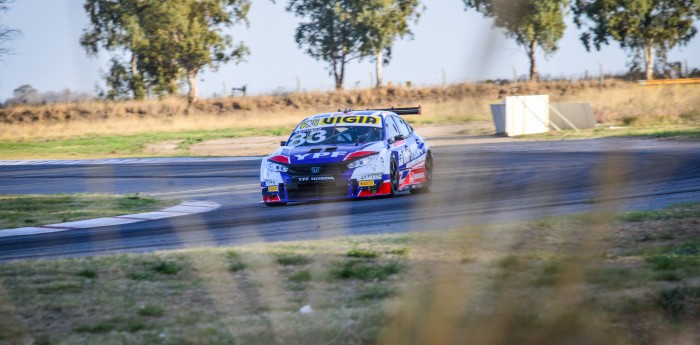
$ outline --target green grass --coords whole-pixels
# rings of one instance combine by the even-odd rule
[[[74,194],[58,194],[56,195],[8,195],[0,196],[0,229],[4,229],[51,224],[87,219],[119,215],[147,212],[178,204],[173,200],[161,200],[139,195]]]
[[[284,266],[288,266],[305,265],[309,264],[312,260],[307,256],[299,254],[291,253],[279,253],[275,255],[277,263]]]
[[[690,312],[692,312],[689,306],[700,303],[700,287],[676,286],[677,287],[663,288],[658,291],[655,301],[658,306],[664,311],[665,316],[676,322],[680,320]],[[692,315],[695,316],[700,316],[700,315]]]
[[[245,270],[248,266],[242,259],[240,253],[234,250],[228,250],[225,254],[225,256],[227,263],[228,270],[234,273],[240,271]]]
[[[330,271],[331,277],[337,279],[345,280],[349,279],[364,280],[384,280],[393,275],[400,273],[403,267],[399,262],[393,261],[385,263],[379,263],[362,260],[348,260],[336,264]]]
[[[356,258],[363,258],[368,259],[380,257],[381,253],[372,250],[360,248],[354,248],[350,250],[345,254],[349,257]]]
[[[194,144],[208,140],[251,136],[268,135],[274,136],[287,134],[290,128],[243,128],[241,129],[225,129],[176,132],[158,132],[133,135],[86,135],[81,137],[58,139],[44,139],[40,138],[28,140],[0,140],[0,156],[5,159],[44,158],[80,158],[103,157],[133,157],[158,156],[158,154],[145,153],[144,149],[146,145],[169,140],[182,140],[176,155],[188,155],[188,149]]]
[[[312,274],[310,270],[305,269],[297,271],[289,276],[290,281],[297,283],[301,283],[310,281],[312,278]]]
[[[620,215],[620,219],[629,222],[637,222],[655,220],[663,220],[678,219],[692,217],[700,217],[700,203],[686,203],[684,204],[671,205],[671,206],[656,210],[627,212]]]

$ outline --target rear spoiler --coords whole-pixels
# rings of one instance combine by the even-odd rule
[[[387,111],[396,113],[398,115],[422,115],[422,110],[421,106],[417,106],[419,107],[413,107],[397,108],[391,107],[393,108],[379,109],[368,109],[366,110],[383,111]]]

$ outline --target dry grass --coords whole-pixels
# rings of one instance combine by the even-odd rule
[[[700,125],[700,85],[672,85],[660,87],[644,87],[633,84],[629,84],[624,87],[613,87],[601,90],[592,88],[583,90],[575,95],[567,95],[559,97],[553,97],[554,101],[587,102],[591,103],[597,122],[605,124],[610,124],[638,126],[684,124]]]
[[[552,101],[588,102],[592,104],[598,121],[603,123],[640,125],[662,123],[699,123],[700,93],[696,85],[686,85],[655,87],[643,87],[636,84],[611,79],[603,89],[591,82],[557,82],[533,84],[458,84],[442,87],[409,88],[397,86],[380,89],[364,89],[339,92],[315,92],[204,100],[190,107],[184,99],[172,98],[160,100],[108,102],[89,102],[32,106],[19,105],[0,109],[0,120],[3,124],[0,134],[0,139],[14,139],[61,138],[101,134],[127,135],[154,132],[174,132],[188,130],[201,130],[293,127],[300,119],[311,114],[346,108],[354,108],[423,105],[425,116],[408,119],[414,123],[451,123],[475,120],[490,120],[489,104],[496,103],[505,95],[524,94],[550,94]]]

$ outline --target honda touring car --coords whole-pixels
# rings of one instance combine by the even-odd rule
[[[333,199],[393,196],[406,191],[417,192],[428,191],[432,182],[433,156],[428,144],[400,115],[420,115],[421,107],[414,107],[339,112],[320,114],[308,117],[298,124],[287,141],[281,142],[281,147],[261,161],[260,178],[263,203],[269,206],[281,206],[291,202]]]

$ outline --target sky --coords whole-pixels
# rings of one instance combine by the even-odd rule
[[[384,66],[384,80],[395,84],[409,82],[419,86],[493,79],[512,79],[515,74],[523,76],[528,73],[529,63],[524,51],[491,25],[493,21],[472,10],[465,12],[462,0],[424,0],[425,11],[413,28],[414,38],[395,41],[390,63]],[[10,44],[14,52],[0,60],[0,101],[10,98],[17,87],[28,83],[41,92],[67,89],[94,93],[97,87],[104,87],[103,76],[108,67],[110,52],[103,51],[96,57],[89,57],[79,43],[80,34],[89,24],[80,0],[21,0],[10,4],[10,9],[0,15],[0,24],[22,31],[22,35]],[[214,97],[235,87],[247,86],[250,95],[300,90],[304,91],[333,90],[334,83],[325,62],[312,59],[294,42],[294,32],[300,20],[284,10],[285,1],[253,0],[249,16],[249,25],[240,24],[227,30],[236,42],[244,42],[252,52],[243,63],[222,65],[215,71],[207,68],[200,76],[200,97]],[[580,31],[568,17],[565,37],[559,42],[560,50],[549,58],[538,53],[538,68],[541,74],[559,77],[580,77],[586,74],[598,75],[601,63],[607,74],[626,71],[627,55],[615,42],[599,51],[587,52],[579,40]],[[374,64],[369,60],[351,62],[346,69],[345,88],[367,87],[373,84]],[[686,46],[674,49],[669,55],[671,61],[687,61],[691,68],[700,68],[700,34]]]

